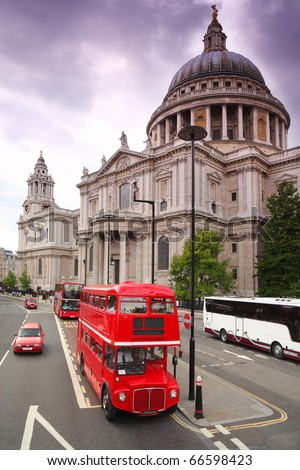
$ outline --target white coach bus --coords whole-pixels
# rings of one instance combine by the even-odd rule
[[[218,337],[224,342],[232,341],[250,346],[271,353],[275,358],[280,359],[284,357],[300,361],[300,299],[274,298],[263,298],[219,297],[208,297],[204,298],[203,315],[204,331]]]

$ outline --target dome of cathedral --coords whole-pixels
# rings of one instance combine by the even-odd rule
[[[223,49],[225,50],[211,50],[203,53],[190,60],[180,68],[178,72],[174,76],[169,87],[168,92],[192,79],[207,78],[214,75],[234,75],[255,80],[265,86],[264,78],[258,68],[247,58],[240,54]]]

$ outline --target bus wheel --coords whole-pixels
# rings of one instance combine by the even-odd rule
[[[274,357],[278,359],[282,359],[283,357],[283,349],[280,343],[276,342],[274,342],[271,347],[271,352]]]
[[[82,375],[85,376],[84,365],[84,358],[83,353],[80,358],[80,370]]]
[[[223,343],[227,343],[228,342],[227,333],[225,329],[221,329],[220,334],[220,338]]]
[[[174,414],[177,410],[177,404],[176,404],[172,406],[166,410],[168,414]]]
[[[111,421],[115,419],[117,410],[113,405],[111,399],[108,389],[105,387],[103,394],[102,403],[104,411],[105,416],[108,421]]]

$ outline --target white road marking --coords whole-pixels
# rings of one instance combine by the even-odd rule
[[[248,357],[248,356],[236,354],[236,353],[226,350],[224,350],[222,351],[233,355],[234,355],[239,358],[244,359],[251,361],[255,361],[254,360]]]
[[[57,325],[58,330],[60,337],[62,346],[66,360],[74,390],[77,400],[80,409],[81,408],[87,408],[87,405],[83,394],[79,383],[77,377],[74,367],[69,354],[68,351],[65,341],[63,337],[60,325],[56,315],[55,314],[55,318]]]
[[[232,438],[231,440],[239,449],[244,450],[248,450],[250,449],[237,438]]]
[[[214,442],[214,443],[218,449],[223,450],[228,450],[228,449],[221,441],[218,441]]]
[[[201,431],[205,436],[209,438],[213,438],[214,436],[210,431],[205,428],[204,428],[202,429],[201,430]]]
[[[216,427],[222,434],[227,435],[231,433],[226,429],[226,428],[221,425],[217,424]]]
[[[3,357],[0,363],[0,367],[2,365],[9,352],[9,350],[7,350],[7,351]]]
[[[39,421],[39,422],[65,449],[70,450],[75,450],[54,428],[38,411],[38,406],[30,406],[27,417],[23,436],[21,446],[21,450],[29,450],[30,448],[33,432],[35,420]]]

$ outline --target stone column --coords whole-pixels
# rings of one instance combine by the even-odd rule
[[[205,139],[206,140],[208,141],[211,140],[211,106],[209,105],[207,106],[206,107],[206,127],[207,135]]]
[[[99,235],[100,234],[96,233],[93,238],[93,280],[95,284],[99,284]]]
[[[227,106],[228,105],[224,104],[222,106],[222,140],[228,140],[227,127]]]
[[[127,275],[126,253],[126,232],[124,231],[120,231],[120,244],[119,242],[120,250],[120,283],[121,283],[127,280],[128,276]]]
[[[165,123],[165,141],[167,144],[170,140],[170,123],[169,118],[166,118]]]
[[[280,147],[279,134],[279,123],[278,116],[275,116],[275,146],[279,148]]]
[[[268,145],[271,145],[270,128],[270,116],[269,112],[266,112],[266,141]]]
[[[257,109],[255,106],[253,109],[253,141],[256,142],[258,141],[258,131],[257,114]]]
[[[238,105],[238,140],[245,140],[243,133],[243,107],[242,105]]]

